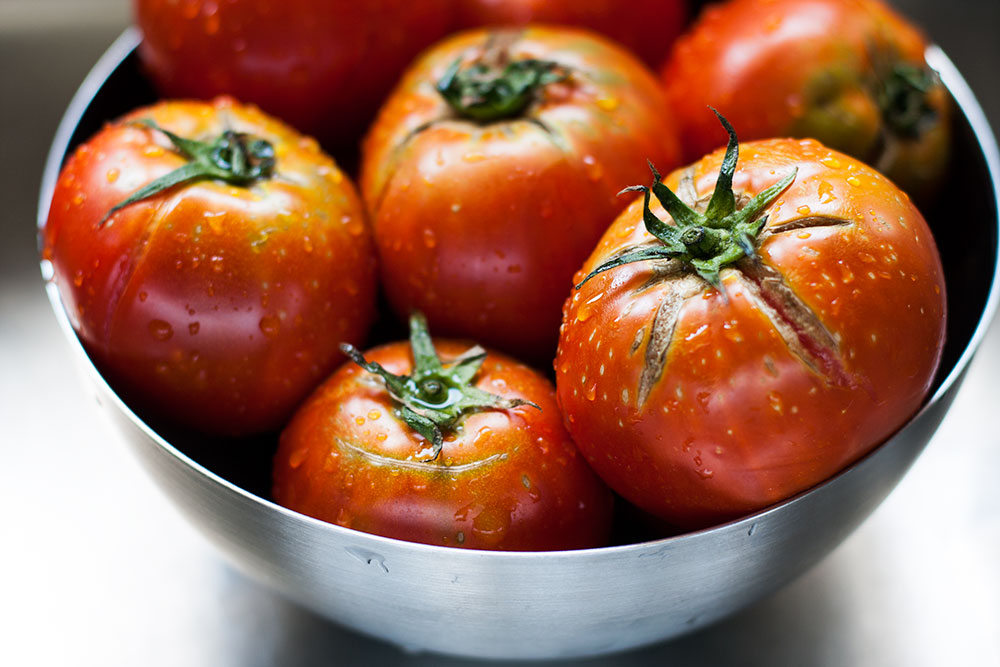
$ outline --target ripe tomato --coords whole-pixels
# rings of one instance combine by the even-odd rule
[[[739,129],[743,140],[790,136],[815,138],[826,145],[868,162],[914,196],[923,196],[924,190],[933,190],[948,163],[950,100],[943,85],[924,60],[925,40],[918,30],[877,0],[732,0],[706,9],[693,28],[678,41],[662,72],[671,104],[681,126],[687,160],[694,160],[725,143],[725,135],[705,111],[706,105],[715,107]]]
[[[605,544],[610,532],[613,496],[581,458],[563,426],[551,383],[537,372],[509,358],[453,341],[437,341],[443,365],[420,316],[411,317],[411,343],[390,343],[362,355],[349,349],[357,364],[345,364],[308,399],[283,432],[275,460],[273,497],[279,504],[322,520],[367,532],[428,544],[495,550],[551,550],[595,547]]]
[[[664,183],[680,198],[675,202],[661,183],[652,190],[672,211],[636,200],[609,229],[578,277],[591,276],[567,302],[557,360],[557,392],[571,435],[594,468],[612,488],[643,509],[686,528],[701,527],[755,511],[816,484],[858,459],[892,434],[918,409],[931,383],[940,358],[945,330],[945,298],[942,269],[933,237],[920,213],[903,193],[870,167],[808,139],[747,142],[734,177],[735,140],[724,164],[722,150],[670,175]]]
[[[401,317],[413,309],[424,311],[433,328],[445,335],[472,338],[530,359],[551,359],[557,336],[561,306],[577,268],[625,203],[615,195],[623,185],[641,177],[647,158],[675,165],[680,151],[658,81],[637,59],[608,41],[572,28],[532,28],[522,30],[470,31],[439,44],[419,59],[387,101],[363,145],[360,186],[373,223],[385,293]]]
[[[221,98],[213,103],[164,102],[136,111],[107,126],[76,150],[57,181],[43,237],[43,256],[48,259],[73,326],[98,367],[128,402],[190,427],[217,434],[240,435],[280,428],[293,409],[341,360],[339,341],[362,341],[374,316],[375,284],[374,250],[355,188],[317,144],[257,110]],[[186,159],[165,130],[192,151],[215,149],[210,161],[221,173],[174,185],[157,194],[123,205],[129,198],[174,170],[202,168],[202,161]],[[228,163],[261,172],[238,185],[218,165]]]
[[[337,145],[354,144],[405,67],[418,52],[445,34],[451,22],[450,0],[366,0],[362,2],[343,0],[252,0],[133,0],[135,21],[144,35],[138,54],[164,96],[208,99],[224,93],[257,105],[307,133]]]
[[[456,0],[457,26],[464,28],[540,23],[578,26],[599,32],[621,43],[651,66],[660,66],[668,53],[671,45],[683,30],[688,15],[685,0],[631,0],[626,7],[616,0]]]

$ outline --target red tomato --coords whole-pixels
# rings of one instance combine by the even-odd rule
[[[72,324],[98,367],[128,402],[179,423],[215,434],[240,435],[280,428],[297,404],[343,359],[336,347],[341,340],[361,342],[373,318],[376,285],[373,248],[360,202],[352,184],[314,142],[252,108],[222,98],[212,103],[163,102],[134,112],[104,128],[74,152],[58,180],[44,232],[44,258],[49,261]],[[201,164],[185,158],[164,132],[139,123],[146,120],[183,138],[212,143],[228,136],[234,152],[218,154],[219,160],[247,161],[264,173],[241,186],[227,183],[219,177],[184,182],[108,213],[149,184],[178,168]]]
[[[374,534],[436,545],[499,550],[557,550],[603,546],[609,537],[613,496],[581,458],[563,426],[551,384],[537,372],[509,358],[453,341],[436,342],[445,363],[440,362],[421,316],[412,317],[411,344],[399,342],[376,348],[364,356],[350,350],[360,365],[345,364],[307,400],[284,431],[275,460],[273,497],[279,504],[322,520]]]
[[[574,272],[626,202],[615,195],[622,186],[643,177],[647,157],[673,166],[680,152],[661,89],[653,75],[628,52],[596,36],[570,28],[533,28],[520,30],[467,32],[439,44],[418,60],[384,106],[363,145],[361,187],[371,218],[381,263],[382,283],[393,308],[403,317],[414,308],[425,312],[433,328],[445,335],[472,338],[531,359],[552,359],[562,306]]]
[[[458,26],[463,28],[540,23],[578,26],[602,33],[627,47],[651,66],[661,65],[671,46],[683,29],[688,15],[685,0],[631,0],[626,5],[616,0],[456,0]]]
[[[692,161],[725,143],[725,135],[705,109],[708,104],[716,108],[738,129],[744,140],[789,136],[813,138],[871,164],[915,197],[936,186],[948,162],[950,101],[946,90],[924,60],[926,42],[918,30],[877,0],[732,0],[707,8],[692,29],[678,41],[662,72],[672,109],[681,125],[686,157]]]
[[[138,54],[164,96],[208,99],[224,93],[257,105],[307,133],[339,145],[352,144],[365,129],[383,99],[413,56],[447,32],[451,19],[450,0],[361,0],[217,0],[133,0],[135,21],[144,35]]]
[[[662,205],[644,212],[643,200],[636,201],[611,226],[578,277],[582,279],[601,267],[567,302],[557,360],[557,391],[571,434],[590,463],[611,487],[640,507],[685,528],[703,527],[754,511],[815,485],[853,462],[890,436],[917,410],[930,387],[941,354],[945,330],[945,296],[942,269],[933,238],[922,216],[902,192],[870,167],[810,140],[766,140],[744,144],[731,195],[721,174],[722,150],[670,175],[664,183],[680,197],[668,216]],[[655,186],[655,199],[671,201],[663,185]],[[718,181],[722,195],[708,199]]]

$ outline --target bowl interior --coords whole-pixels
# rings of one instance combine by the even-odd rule
[[[947,338],[940,368],[934,381],[933,396],[955,379],[957,366],[968,362],[970,345],[980,337],[996,298],[993,287],[998,255],[998,221],[997,198],[987,159],[966,113],[953,115],[954,149],[946,182],[935,202],[923,211],[935,235],[944,267],[948,302]],[[52,148],[42,186],[39,225],[43,225],[48,203],[61,164],[74,148],[98,131],[107,122],[135,108],[156,102],[157,94],[143,73],[135,49],[139,36],[130,29],[117,41],[84,83],[67,112]],[[210,471],[261,498],[269,498],[271,458],[276,446],[274,434],[227,443],[185,432],[140,413],[139,417],[176,449]],[[621,544],[653,538],[633,516],[624,516],[614,542]],[[394,320],[386,319],[377,324],[373,334],[375,342],[405,337],[405,331]],[[333,155],[349,169],[355,156]],[[976,104],[972,98],[957,100],[962,104]],[[239,447],[239,456],[231,455],[234,447]]]

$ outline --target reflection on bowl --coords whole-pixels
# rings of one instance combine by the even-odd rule
[[[48,283],[50,301],[83,369],[95,386],[99,401],[150,474],[173,501],[242,571],[324,616],[362,632],[409,647],[461,655],[498,658],[534,658],[584,656],[618,651],[670,638],[697,629],[734,612],[791,581],[833,549],[885,498],[928,442],[951,403],[997,305],[1000,157],[984,116],[964,81],[940,49],[930,48],[927,60],[938,69],[962,112],[955,119],[956,150],[943,205],[924,211],[936,235],[945,270],[949,305],[946,348],[931,399],[905,427],[864,459],[825,483],[762,512],[717,527],[659,540],[627,535],[617,546],[572,552],[510,553],[460,550],[409,543],[361,533],[296,514],[267,500],[272,439],[241,443],[240,457],[138,417],[111,389],[88,358],[72,330],[54,284]],[[39,207],[39,226],[45,222],[50,195],[65,155],[108,120],[156,98],[141,74],[134,51],[139,34],[129,29],[111,46],[82,85],[63,118],[46,164]],[[961,219],[961,238],[946,227]]]

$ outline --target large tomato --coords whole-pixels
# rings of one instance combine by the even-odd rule
[[[411,318],[411,343],[392,343],[362,354],[348,350],[357,363],[344,365],[306,401],[283,433],[275,460],[273,497],[282,505],[322,520],[371,533],[435,545],[501,550],[554,550],[603,546],[609,537],[613,496],[579,455],[563,426],[551,383],[537,372],[507,357],[453,341],[431,341],[420,315]]]
[[[483,26],[522,25],[533,23],[572,25],[594,30],[610,37],[627,47],[651,66],[660,66],[674,41],[683,30],[687,16],[686,0],[632,0],[624,4],[618,0],[456,0],[457,23],[459,27],[468,28]]]
[[[631,54],[602,38],[573,28],[539,28],[469,31],[439,44],[419,59],[387,101],[364,143],[361,176],[362,193],[369,209],[379,254],[384,288],[393,307],[401,316],[419,308],[440,334],[470,338],[533,359],[550,359],[555,347],[561,307],[575,271],[625,203],[615,195],[623,185],[642,177],[647,157],[671,166],[679,160],[678,142],[657,79]]]
[[[877,0],[731,0],[707,8],[692,29],[678,41],[662,72],[672,107],[681,126],[687,160],[694,160],[725,143],[725,135],[704,108],[715,107],[737,127],[743,140],[790,136],[811,137],[869,163],[915,197],[934,189],[948,161],[950,101],[946,90],[924,59],[926,42],[918,30]]]
[[[108,125],[74,152],[58,179],[44,232],[44,258],[49,260],[71,322],[94,361],[130,403],[181,424],[216,434],[239,435],[279,428],[295,407],[341,360],[339,341],[361,342],[374,316],[375,286],[374,252],[362,207],[352,184],[314,142],[257,110],[221,98],[213,103],[164,102],[136,111]]]
[[[339,145],[355,142],[405,67],[418,52],[445,34],[451,22],[451,0],[280,0],[133,0],[135,20],[144,35],[138,54],[165,96],[207,99],[224,93],[257,105],[307,133]]]
[[[810,140],[753,141],[742,146],[740,167],[734,172],[737,145],[732,141],[725,162],[721,150],[655,184],[652,193],[663,205],[651,205],[650,188],[613,223],[578,277],[586,280],[567,302],[557,360],[557,390],[570,432],[588,460],[609,485],[635,504],[682,527],[700,527],[755,511],[822,481],[884,441],[918,409],[930,386],[941,354],[945,328],[945,296],[941,264],[929,228],[908,197],[870,167]]]

